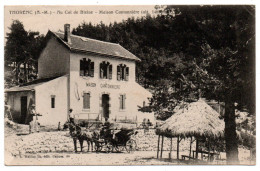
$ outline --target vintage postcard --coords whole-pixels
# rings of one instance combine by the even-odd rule
[[[256,165],[255,63],[255,5],[136,5],[114,6],[4,6],[4,93],[5,97],[4,138],[5,165],[234,165]]]

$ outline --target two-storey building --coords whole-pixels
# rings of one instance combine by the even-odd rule
[[[8,103],[13,111],[14,117],[23,123],[27,123],[28,113],[28,108],[34,103],[36,107],[36,111],[42,115],[39,119],[42,125],[58,125],[59,121],[62,124],[67,121],[69,109],[72,109],[76,119],[95,120],[104,120],[109,119],[117,122],[124,121],[131,121],[140,122],[145,118],[153,122],[155,116],[151,113],[143,113],[138,110],[143,105],[148,103],[148,98],[152,96],[151,93],[139,85],[135,80],[136,62],[141,60],[118,44],[96,40],[84,37],[77,36],[70,34],[70,24],[64,24],[64,32],[55,32],[49,31],[46,36],[47,43],[38,60],[38,75],[39,79],[19,87],[14,87],[6,90]]]

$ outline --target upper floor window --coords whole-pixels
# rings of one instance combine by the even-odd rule
[[[129,67],[125,66],[127,65],[121,64],[117,66],[117,80],[121,80],[128,81],[129,77]]]
[[[112,79],[112,64],[111,64],[108,62],[102,61],[104,62],[100,63],[100,78],[105,79]]]
[[[94,63],[93,61],[92,63],[90,59],[86,60],[86,58],[82,58],[84,59],[80,60],[80,76],[85,76],[94,77]]]

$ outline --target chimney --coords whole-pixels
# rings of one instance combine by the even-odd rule
[[[70,24],[65,24],[64,27],[64,40],[69,44],[71,44],[70,30]]]

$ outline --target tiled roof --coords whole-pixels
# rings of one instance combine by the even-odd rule
[[[73,35],[71,33],[71,43],[69,44],[65,41],[64,40],[64,33],[60,32],[52,32],[55,36],[59,38],[64,44],[72,50],[79,51],[83,51],[87,52],[100,54],[105,55],[122,58],[132,60],[140,61],[140,59],[124,48],[118,44],[97,40],[79,36]]]

